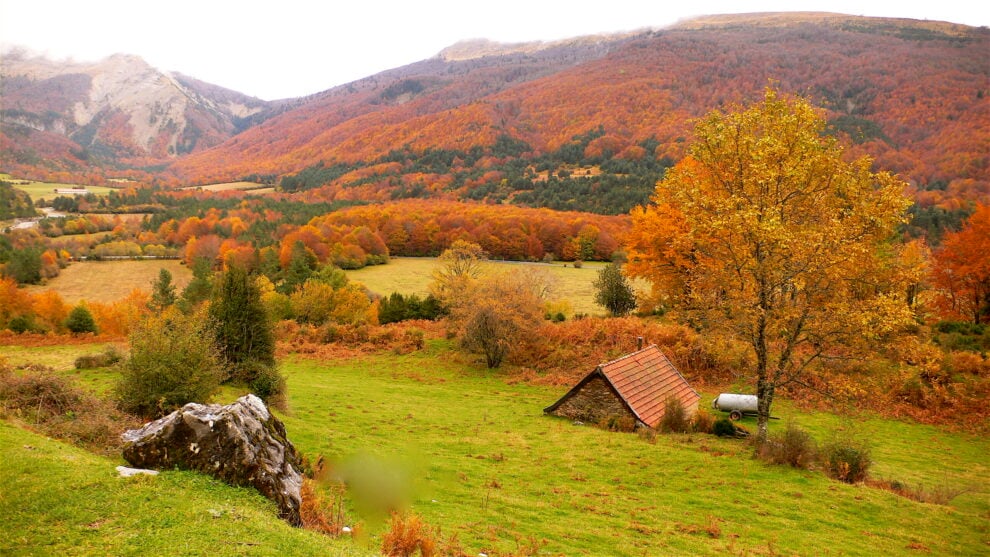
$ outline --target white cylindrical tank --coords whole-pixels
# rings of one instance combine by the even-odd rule
[[[729,413],[733,418],[737,419],[744,414],[754,413],[758,413],[758,400],[756,395],[751,395],[727,393],[720,393],[712,402],[712,408]]]

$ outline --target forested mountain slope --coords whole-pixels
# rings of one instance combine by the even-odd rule
[[[305,182],[305,189],[323,185],[326,197],[384,199],[408,194],[510,201],[522,192],[524,201],[563,168],[569,181],[584,168],[591,177],[602,173],[617,176],[655,173],[628,168],[643,160],[668,164],[682,156],[693,118],[730,103],[756,99],[770,82],[785,92],[805,95],[826,110],[834,133],[844,136],[853,154],[871,154],[879,167],[898,172],[916,186],[921,204],[957,208],[961,202],[990,195],[990,101],[988,94],[990,31],[953,24],[818,14],[767,14],[752,16],[723,16],[690,21],[671,28],[619,38],[558,44],[548,49],[454,59],[440,57],[373,77],[328,92],[213,149],[180,159],[170,168],[180,179],[201,182],[225,180],[261,172],[273,180],[305,170],[333,169]],[[536,165],[505,165],[510,161],[530,161],[559,152]],[[442,163],[422,163],[424,153]],[[628,202],[604,210],[621,211]]]

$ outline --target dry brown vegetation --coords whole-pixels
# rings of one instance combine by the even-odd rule
[[[162,268],[172,273],[174,283],[179,291],[192,279],[192,272],[178,260],[120,260],[118,261],[96,261],[76,262],[63,269],[60,274],[43,285],[27,286],[26,290],[32,294],[54,289],[68,303],[73,304],[83,300],[90,302],[110,303],[123,299],[135,289],[149,291]]]

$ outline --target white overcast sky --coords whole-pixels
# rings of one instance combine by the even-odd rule
[[[759,0],[716,1],[704,0],[598,0],[594,1],[490,0],[481,3],[468,0],[263,0],[0,0],[0,46],[5,50],[15,45],[57,59],[95,61],[115,53],[136,54],[161,70],[174,71],[267,100],[308,95],[389,69],[431,57],[447,46],[464,39],[485,38],[503,42],[551,40],[589,34],[662,27],[694,15],[772,11],[825,11],[858,15],[937,20],[976,26],[990,26],[990,4],[984,0],[871,1]]]

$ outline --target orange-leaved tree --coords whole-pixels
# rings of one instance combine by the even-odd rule
[[[980,204],[960,231],[946,234],[941,248],[935,254],[935,263],[933,271],[933,281],[937,294],[937,302],[943,316],[951,318],[971,320],[975,323],[990,320],[990,205]]]
[[[886,273],[879,281],[873,274],[890,250],[885,248],[909,204],[903,193],[904,184],[887,173],[871,173],[868,158],[845,163],[838,141],[824,134],[826,120],[804,99],[782,97],[770,87],[761,102],[726,113],[713,111],[698,122],[689,155],[658,183],[652,205],[633,211],[633,229],[628,240],[627,274],[651,281],[655,298],[662,299],[684,318],[705,330],[727,334],[751,347],[755,362],[752,372],[758,398],[758,435],[765,440],[775,389],[799,378],[836,348],[862,345],[863,339],[879,339],[910,319],[912,313],[905,300],[905,286]]]

